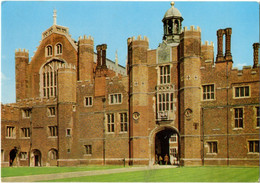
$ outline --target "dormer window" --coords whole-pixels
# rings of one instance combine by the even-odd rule
[[[50,45],[49,44],[46,48],[46,56],[52,56],[52,46]]]
[[[62,53],[62,46],[59,42],[56,46],[56,55],[61,55]]]

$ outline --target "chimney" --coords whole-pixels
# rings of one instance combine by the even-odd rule
[[[107,68],[106,63],[106,53],[107,45],[106,44],[102,44],[101,46],[102,54],[102,68],[106,69]]]
[[[96,47],[97,51],[97,69],[101,67],[101,45],[97,45]]]
[[[254,58],[254,63],[253,68],[256,68],[259,64],[259,43],[254,43],[253,45],[254,53],[253,60]]]
[[[228,61],[232,61],[231,48],[231,39],[232,29],[230,28],[226,28],[225,31],[225,36],[226,40],[224,41],[226,41],[225,46],[225,60]]]
[[[217,32],[218,44],[218,48],[217,57],[216,61],[219,62],[217,61],[221,61],[225,60],[223,58],[223,39],[224,31],[223,29],[219,29]]]

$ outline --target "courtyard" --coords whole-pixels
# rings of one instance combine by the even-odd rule
[[[258,182],[259,176],[259,167],[234,167],[230,166],[228,167],[224,166],[222,167],[218,166],[190,167],[162,166],[156,165],[158,166],[136,166],[132,167],[114,166],[90,166],[68,167],[9,167],[1,169],[1,180],[4,182],[35,182],[39,181],[48,182],[46,181],[55,182]]]

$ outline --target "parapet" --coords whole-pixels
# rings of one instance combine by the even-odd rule
[[[21,48],[17,49],[19,50],[15,49],[15,57],[24,57],[29,58],[29,50],[25,49],[22,50]]]
[[[78,40],[80,41],[83,40],[90,40],[94,41],[94,38],[93,37],[89,35],[89,36],[84,35],[82,39],[82,36],[80,36]]]
[[[127,43],[128,41],[128,46],[131,42],[138,41],[145,41],[149,43],[149,39],[145,36],[142,38],[140,34],[139,36],[138,34],[137,39],[135,39],[135,36],[128,38]]]
[[[209,45],[209,41],[205,41],[205,44],[202,43],[201,46],[209,46],[214,47],[214,45],[212,41],[211,41]]]
[[[200,32],[201,32],[201,30],[199,26],[197,26],[197,30],[194,25],[191,25],[189,30],[186,26],[183,28],[183,32],[191,31]]]

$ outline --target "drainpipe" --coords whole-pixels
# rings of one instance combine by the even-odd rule
[[[31,114],[30,121],[30,141],[29,150],[28,157],[29,155],[28,160],[28,164],[30,168],[31,151],[32,147],[32,128],[33,130],[32,125],[32,118],[31,120],[32,116]]]
[[[204,109],[202,106],[202,143],[203,141],[202,150],[202,165],[204,166],[205,165],[204,158]]]
[[[227,85],[226,89],[227,95],[226,102],[227,100],[226,106],[227,104],[226,108],[227,116],[226,114],[227,129],[227,166],[229,166],[229,130],[228,123],[229,125],[228,120],[229,116],[228,113],[229,115],[228,111],[229,112],[228,108],[229,110],[228,104],[229,106],[228,98],[229,82],[228,70],[228,66],[229,62],[227,62],[226,73],[226,79]]]
[[[102,98],[103,106],[103,165],[106,165],[106,135],[105,132],[106,134],[105,125],[105,106],[106,98],[104,98],[106,97]]]

